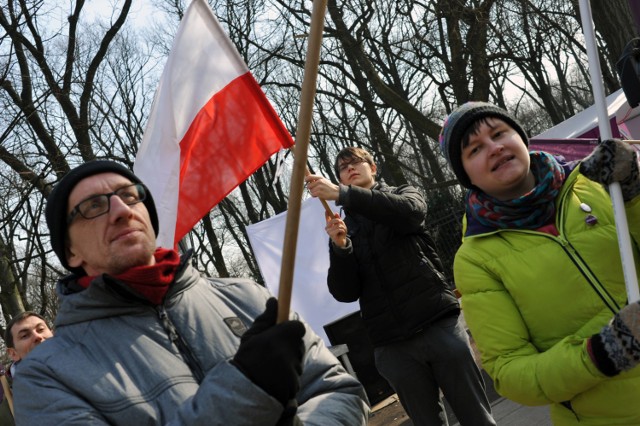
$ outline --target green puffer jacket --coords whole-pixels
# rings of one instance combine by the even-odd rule
[[[501,395],[525,405],[551,405],[551,416],[555,425],[640,425],[640,367],[609,379],[600,372],[591,361],[586,349],[587,338],[600,330],[626,302],[627,298],[610,198],[602,186],[587,179],[575,169],[568,177],[556,201],[556,225],[560,236],[525,230],[499,230],[473,234],[468,231],[454,261],[454,275],[458,290],[462,293],[462,311],[482,357],[483,367],[494,380],[496,389]],[[638,245],[640,241],[640,196],[625,205],[637,268],[640,272]],[[598,223],[589,226],[585,221],[587,213],[581,203],[590,206]],[[468,230],[478,225],[470,222]]]

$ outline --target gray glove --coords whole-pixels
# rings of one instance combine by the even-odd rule
[[[583,160],[580,165],[580,172],[591,180],[607,185],[613,182],[619,182],[621,186],[621,191],[625,202],[631,200],[640,194],[640,184],[638,160],[636,151],[630,145],[619,139],[609,139],[601,142],[588,157]]]
[[[616,375],[622,371],[626,371],[634,367],[640,363],[640,302],[635,302],[626,306],[617,314],[613,318],[609,324],[604,327],[600,333],[591,337],[590,346],[590,354],[595,364],[605,375],[612,376]]]

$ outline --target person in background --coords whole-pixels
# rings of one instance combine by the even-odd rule
[[[485,102],[471,102],[459,106],[444,122],[440,137],[441,150],[462,186],[467,187],[464,238],[454,260],[454,277],[468,326],[480,352],[483,366],[493,379],[497,390],[501,395],[525,405],[550,405],[553,425],[640,425],[640,368],[636,367],[640,357],[640,305],[627,297],[611,200],[605,186],[618,181],[622,190],[637,270],[639,266],[640,218],[640,185],[637,154],[629,145],[617,139],[605,140],[584,161],[568,163],[545,152],[528,150],[528,138],[521,125],[506,110]]]
[[[7,353],[12,360],[11,364],[7,368],[3,367],[4,372],[1,378],[3,394],[2,402],[0,404],[0,425],[7,426],[14,425],[13,410],[12,385],[16,372],[16,368],[23,358],[27,356],[34,348],[49,338],[53,337],[53,333],[47,323],[46,319],[38,313],[30,311],[24,311],[12,317],[7,325],[4,337]]]
[[[426,227],[427,204],[419,191],[410,185],[392,187],[376,180],[377,167],[370,153],[361,148],[349,147],[339,152],[333,165],[341,183],[337,185],[317,174],[305,177],[310,195],[326,200],[333,200],[345,210],[345,220],[337,213],[327,219],[326,231],[330,238],[330,264],[328,272],[328,287],[335,299],[342,302],[359,301],[364,324],[374,348],[375,365],[380,373],[395,390],[405,410],[415,425],[447,425],[448,421],[441,396],[441,390],[462,425],[495,425],[481,372],[475,361],[466,331],[459,319],[460,310],[458,302],[443,274],[443,267]]]
[[[294,313],[289,320],[276,324],[277,302],[264,287],[247,279],[206,278],[191,265],[190,254],[180,255],[174,250],[156,247],[158,219],[152,195],[136,175],[116,162],[97,160],[78,165],[59,181],[48,198],[45,212],[54,252],[71,274],[60,279],[57,288],[60,304],[56,321],[56,338],[21,363],[20,378],[14,385],[16,418],[20,425],[114,424],[219,425],[366,425],[369,406],[362,385],[349,375],[318,337]]]

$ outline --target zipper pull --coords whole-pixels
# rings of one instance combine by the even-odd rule
[[[160,305],[157,308],[158,316],[162,323],[164,329],[168,332],[169,336],[171,342],[175,343],[178,339],[178,335],[175,328],[169,319],[164,306]]]

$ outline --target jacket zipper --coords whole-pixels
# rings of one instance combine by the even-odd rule
[[[193,354],[190,348],[178,333],[174,325],[171,321],[165,308],[163,305],[158,305],[156,309],[159,318],[164,328],[168,333],[170,341],[175,344],[181,354],[184,358],[191,371],[192,371],[197,382],[200,384],[204,378],[204,373],[200,365]]]
[[[563,237],[561,237],[556,238],[567,255],[574,264],[583,275],[592,288],[614,315],[620,310],[620,306],[600,282],[580,255],[572,245]]]
[[[542,236],[551,239],[559,244],[569,259],[583,276],[591,288],[600,298],[606,307],[610,309],[614,315],[620,310],[620,306],[602,284],[582,258],[579,253],[566,238],[564,238],[562,230],[559,227],[559,237],[539,231],[527,230],[520,230],[514,229],[495,231],[496,233],[505,232],[517,232]]]
[[[566,208],[562,208],[565,199],[569,191],[563,191],[557,205],[557,210],[559,218],[557,219],[559,235],[557,238],[563,249],[572,261],[587,280],[592,288],[614,315],[621,309],[616,301],[601,283],[591,270],[586,262],[582,258],[579,253],[564,236],[565,234],[563,227],[566,212]]]
[[[165,307],[161,304],[154,307],[164,329],[168,334],[170,341],[175,345],[193,374],[199,385],[204,378],[205,374],[201,366],[188,345],[178,333],[176,328],[170,319]],[[105,282],[108,281],[114,284],[113,289],[123,291],[128,295],[134,297],[144,304],[153,307],[149,301],[143,298],[129,287],[124,285],[119,281],[105,274]],[[182,260],[179,268],[183,268],[185,264]],[[189,258],[189,253],[185,258]]]

